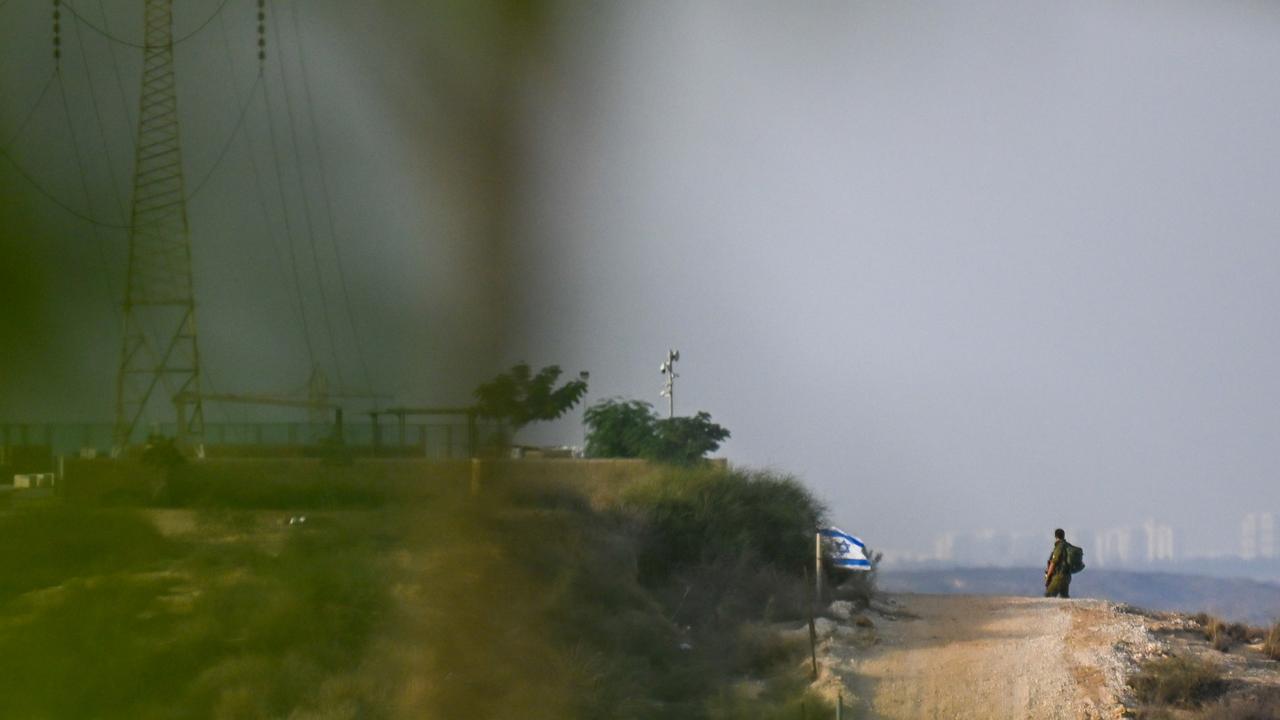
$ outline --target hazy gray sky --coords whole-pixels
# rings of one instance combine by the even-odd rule
[[[475,234],[488,209],[467,192],[476,141],[458,121],[448,86],[486,86],[491,69],[471,54],[446,11],[431,3],[321,3],[297,5],[337,233],[365,358],[377,385],[407,401],[459,403],[475,379],[514,359],[592,371],[592,400],[620,394],[660,403],[658,365],[669,346],[681,349],[678,412],[706,410],[735,433],[724,453],[736,462],[795,472],[831,502],[833,520],[882,547],[923,549],[945,529],[1099,527],[1157,517],[1178,527],[1180,548],[1233,549],[1241,513],[1280,507],[1280,328],[1276,328],[1280,165],[1279,7],[1261,2],[742,3],[727,2],[565,4],[552,15],[549,50],[534,54],[512,113],[524,119],[514,247],[496,257]],[[236,144],[190,209],[205,362],[221,389],[290,390],[305,382],[306,354],[287,274],[279,197],[257,205],[248,141],[270,185],[265,109],[258,97]],[[10,370],[0,410],[58,415],[50,395],[74,396],[83,415],[109,418],[119,327],[106,300],[123,286],[123,238],[106,230],[100,239],[35,196],[7,165],[0,167],[5,218],[28,221],[40,243],[19,246],[52,298],[38,307],[57,320],[50,332],[19,328],[0,365]],[[209,30],[178,49],[188,178],[204,176],[228,136],[256,71],[251,3],[234,0]],[[64,22],[64,75],[76,133],[88,159],[95,216],[113,212],[112,181],[128,200],[128,118],[136,118],[137,51],[117,47],[123,101],[105,41],[86,30],[87,83],[72,22]],[[48,4],[13,0],[0,10],[4,91],[0,141],[12,134],[49,73]],[[51,92],[14,150],[58,195],[85,208],[59,102]],[[281,57],[300,114],[302,90],[288,2],[275,4],[283,43],[272,34],[266,84],[283,128]],[[513,299],[510,342],[499,352],[484,329],[490,263],[502,264]],[[337,361],[317,328],[317,355],[360,385],[345,315],[332,310]],[[336,305],[335,252],[315,207],[322,280]],[[118,34],[138,38],[136,4],[106,3]],[[319,170],[305,119],[296,119],[313,204]],[[578,418],[530,433],[547,441],[581,443]],[[196,25],[216,3],[177,2],[179,32]],[[320,324],[317,274],[304,273],[304,304]],[[88,87],[99,100],[115,175],[102,152]],[[284,183],[295,225],[302,222],[297,177]],[[225,22],[235,64],[229,73],[220,27]]]
[[[882,547],[925,548],[933,534],[945,529],[1099,527],[1156,517],[1177,525],[1181,551],[1235,549],[1240,513],[1280,507],[1280,329],[1276,325],[1280,164],[1279,7],[1265,3],[808,3],[703,2],[580,9],[567,21],[558,62],[536,94],[541,175],[530,205],[526,340],[540,355],[593,370],[593,393],[634,395],[659,403],[657,366],[669,344],[682,350],[679,408],[708,410],[735,433],[725,452],[734,461],[795,471],[830,500],[834,519]]]

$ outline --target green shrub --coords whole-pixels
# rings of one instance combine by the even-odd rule
[[[655,433],[654,427],[657,419],[652,404],[636,400],[627,401],[620,398],[609,398],[594,404],[584,412],[584,423],[587,429],[585,453],[590,458],[644,458]]]
[[[709,413],[701,411],[690,417],[675,417],[658,420],[655,424],[655,434],[644,457],[658,462],[687,466],[697,464],[710,453],[718,449],[723,442],[730,437],[730,430],[712,421]]]
[[[1213,700],[1226,690],[1226,681],[1216,666],[1211,663],[1184,656],[1173,656],[1148,661],[1130,681],[1137,697],[1142,702],[1166,705],[1195,706],[1207,700]]]
[[[812,557],[813,532],[826,513],[822,505],[794,478],[773,473],[701,468],[668,472],[634,486],[624,493],[624,505],[636,515],[643,529],[638,563],[642,581],[656,584],[682,569],[700,565],[736,565],[769,566],[787,573],[800,574]]]
[[[584,414],[588,457],[644,458],[667,464],[689,466],[697,464],[708,454],[716,450],[730,435],[729,430],[711,421],[711,415],[701,411],[690,417],[659,418],[651,404],[641,401],[609,398],[592,405]]]

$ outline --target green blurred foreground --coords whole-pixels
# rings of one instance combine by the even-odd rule
[[[709,470],[637,472],[635,481],[598,496],[514,466],[485,478],[477,494],[463,476],[411,486],[325,479],[311,498],[296,483],[274,493],[266,477],[252,493],[234,481],[206,485],[174,508],[131,506],[121,499],[10,501],[0,511],[0,718],[687,718],[800,717],[802,701],[810,717],[825,717],[819,700],[805,698],[807,646],[781,642],[765,623],[802,617],[802,573],[821,508],[796,482],[778,476]]]

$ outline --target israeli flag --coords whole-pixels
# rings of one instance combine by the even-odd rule
[[[871,571],[871,564],[866,555],[865,544],[858,538],[835,527],[819,529],[818,533],[824,540],[831,562],[835,567],[858,571]]]

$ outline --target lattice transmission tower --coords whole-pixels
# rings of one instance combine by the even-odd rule
[[[173,399],[180,393],[193,399],[177,417],[177,435],[200,444],[204,434],[203,409],[200,400],[200,365],[197,339],[191,256],[180,143],[173,56],[172,0],[145,0],[143,63],[129,238],[128,272],[123,307],[124,330],[117,380],[114,445],[117,452],[134,442],[140,425],[175,413]]]

